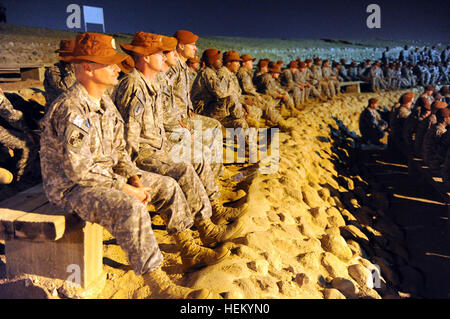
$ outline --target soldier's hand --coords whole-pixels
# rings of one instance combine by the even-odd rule
[[[135,176],[131,176],[128,180],[128,184],[129,184],[135,187],[143,187],[142,183],[138,175],[133,175]]]
[[[145,204],[150,200],[150,196],[149,193],[150,189],[151,188],[142,186],[143,187],[136,187],[129,184],[125,184],[123,191],[127,194],[136,198],[140,201]]]

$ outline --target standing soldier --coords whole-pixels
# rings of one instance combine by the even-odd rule
[[[386,47],[385,51],[383,51],[381,59],[382,63],[387,64],[391,63],[395,60],[394,59],[392,55],[392,52],[391,52],[389,47]]]
[[[416,47],[412,53],[411,51],[411,59],[410,59],[412,64],[416,66],[420,59],[420,52],[418,47]]]
[[[447,63],[445,62],[449,61],[450,57],[450,45],[447,45],[446,49],[441,52],[441,62],[443,63]]]
[[[14,158],[18,158],[16,165],[15,180],[19,181],[24,173],[28,171],[37,155],[37,144],[34,139],[33,134],[26,123],[22,112],[14,108],[1,89],[0,90],[0,118],[4,120],[0,127],[0,143],[4,146],[20,154],[21,155],[14,154]]]
[[[431,84],[431,73],[430,73],[426,63],[425,61],[420,61],[417,67],[418,67],[420,78],[420,82],[422,86],[426,86]]]
[[[44,86],[46,102],[46,111],[51,103],[62,93],[75,83],[76,79],[73,65],[69,62],[67,62],[65,58],[70,55],[74,48],[75,42],[74,40],[60,40],[60,48],[54,52],[59,53],[59,57],[60,61],[48,68],[46,68],[44,82],[43,84]]]
[[[405,45],[403,51],[402,49],[399,55],[399,60],[404,63],[406,63],[410,61],[410,53],[408,45]]]
[[[50,107],[41,123],[43,133],[41,137],[41,161],[44,190],[49,201],[69,213],[74,212],[84,220],[102,225],[113,235],[126,254],[131,267],[137,275],[143,275],[145,282],[170,298],[206,298],[210,293],[204,289],[195,290],[175,285],[161,269],[163,258],[151,226],[151,218],[146,206],[150,202],[167,222],[167,231],[181,240],[193,223],[192,217],[181,189],[172,178],[139,170],[132,162],[125,148],[123,121],[115,106],[108,95],[104,94],[107,88],[118,83],[119,68],[127,59],[127,65],[133,65],[128,56],[116,53],[114,39],[108,35],[93,33],[83,33],[76,37],[75,47],[69,61],[75,64],[76,83],[60,96]],[[194,257],[181,252],[186,259]]]

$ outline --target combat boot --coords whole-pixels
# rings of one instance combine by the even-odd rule
[[[13,180],[13,174],[7,170],[3,168],[0,167],[0,184],[10,184]]]
[[[278,123],[279,128],[283,131],[288,132],[292,130],[293,128],[293,126],[292,125],[288,123],[289,122],[283,119],[281,119]]]
[[[185,287],[179,286],[173,283],[167,274],[162,270],[160,265],[158,268],[143,275],[144,281],[152,290],[152,292],[154,288],[158,295],[164,298],[171,299],[206,299],[211,296],[211,292],[206,289],[193,289]]]
[[[238,237],[242,233],[243,229],[243,224],[238,220],[228,225],[216,225],[209,219],[203,219],[205,220],[195,221],[195,225],[199,232],[201,240],[205,246],[210,247],[222,242]]]
[[[240,207],[236,208],[230,207],[226,207],[219,203],[216,199],[215,201],[211,201],[212,211],[211,221],[216,225],[220,225],[227,224],[237,219],[246,213],[248,205],[246,204]]]
[[[216,264],[218,263],[230,255],[230,251],[224,247],[219,247],[215,249],[206,248],[196,244],[194,239],[191,235],[190,230],[185,230],[174,235],[177,244],[180,249],[181,256],[184,270],[186,272],[206,266]]]
[[[226,202],[233,202],[238,200],[246,196],[247,194],[244,190],[240,189],[237,191],[225,190],[221,190],[221,198]],[[228,180],[229,181],[235,181],[233,177],[229,177]]]

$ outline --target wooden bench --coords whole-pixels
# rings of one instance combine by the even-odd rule
[[[1,75],[0,81],[8,82],[13,81],[24,81],[28,79],[31,79],[40,81],[44,81],[45,71],[45,65],[25,64],[23,65],[0,65],[0,77]]]
[[[52,279],[60,279],[70,286],[86,292],[98,291],[103,288],[106,279],[103,270],[103,258],[102,248],[103,230],[101,226],[83,221],[75,214],[65,215],[55,206],[48,201],[40,184],[1,202],[0,207],[0,239],[5,239],[6,274],[9,279],[25,274],[42,276]]]
[[[360,81],[350,81],[346,82],[340,82],[339,84],[341,88],[345,87],[345,93],[361,93],[360,84],[366,82]]]

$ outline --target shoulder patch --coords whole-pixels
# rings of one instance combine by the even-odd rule
[[[81,148],[84,139],[87,134],[82,130],[75,126],[70,126],[68,129],[67,138],[67,142],[68,146],[74,149],[77,149]]]
[[[176,76],[176,73],[173,68],[171,68],[166,72],[166,76],[171,80]]]

